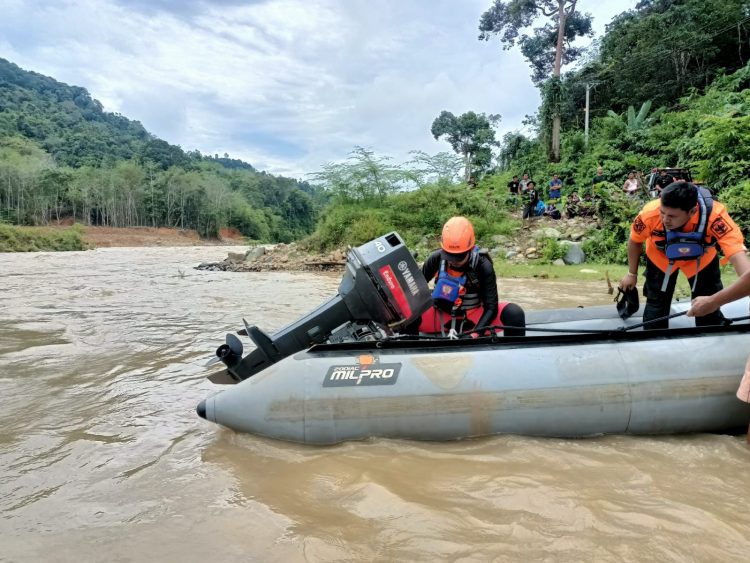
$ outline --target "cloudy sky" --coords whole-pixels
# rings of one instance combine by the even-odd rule
[[[187,150],[197,149],[206,154],[227,153],[270,172],[302,178],[328,161],[342,161],[356,144],[403,162],[411,149],[434,153],[450,149],[447,143],[432,139],[429,126],[442,109],[458,114],[470,110],[503,115],[499,133],[520,128],[522,118],[538,109],[539,97],[529,78],[529,68],[517,49],[503,52],[498,42],[478,42],[478,20],[493,0],[0,0],[0,56],[25,68],[86,89],[109,110],[139,121],[152,133]],[[637,0],[579,0],[579,8],[594,15],[598,35],[615,14],[634,7]]]

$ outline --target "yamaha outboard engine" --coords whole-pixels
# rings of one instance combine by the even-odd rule
[[[336,296],[307,315],[270,336],[257,327],[245,325],[247,334],[258,347],[242,359],[242,346],[234,335],[228,335],[227,343],[217,350],[217,360],[223,362],[231,379],[209,378],[216,383],[235,383],[248,378],[284,358],[317,343],[326,342],[334,330],[348,323],[374,324],[397,330],[420,317],[432,304],[431,294],[426,281],[411,254],[397,233],[393,232],[364,244],[347,252],[346,270]]]

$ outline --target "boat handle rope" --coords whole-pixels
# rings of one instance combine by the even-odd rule
[[[522,326],[504,325],[491,325],[476,327],[468,331],[460,333],[459,337],[464,336],[468,336],[476,332],[494,329],[509,329],[524,330],[534,332],[556,333],[569,334],[608,334],[620,332],[626,332],[643,327],[650,324],[659,322],[686,315],[687,311],[683,311],[629,326],[623,326],[612,329],[573,329],[536,327],[533,325]],[[442,336],[416,335],[402,335],[386,339],[386,341],[403,340],[446,340],[450,338]],[[750,316],[742,316],[744,317],[725,318],[721,325],[727,326],[735,322],[750,320]]]
[[[536,332],[569,333],[600,334],[605,334],[615,332],[626,332],[643,327],[650,324],[659,322],[686,315],[688,311],[684,311],[660,317],[628,326],[623,326],[612,329],[574,329],[536,328],[532,325],[524,327],[507,325],[493,325],[475,328],[470,331],[462,333],[463,337],[475,332],[491,329],[501,329],[505,328],[531,331]],[[733,323],[750,319],[750,316],[742,316],[744,317],[725,318],[720,325],[705,325],[708,326],[727,326]]]

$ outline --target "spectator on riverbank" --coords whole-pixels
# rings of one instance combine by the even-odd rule
[[[607,181],[603,174],[603,169],[600,165],[597,169],[596,174],[593,178],[592,182],[592,186],[594,186],[602,182],[603,182]]]
[[[522,215],[523,219],[529,219],[535,216],[536,207],[539,199],[534,180],[528,180],[525,187],[522,190],[522,197],[524,205]]]
[[[557,208],[554,202],[550,202],[546,207],[545,212],[544,210],[544,215],[554,220],[558,220],[562,218],[562,216],[560,212]]]
[[[558,174],[553,174],[553,178],[549,183],[549,200],[559,200],[561,197],[562,181],[559,179]]]
[[[517,175],[514,175],[511,182],[507,184],[509,191],[510,195],[515,198],[519,194],[520,184]]]
[[[531,181],[528,173],[523,173],[522,178],[519,182],[519,186],[521,194],[526,188],[527,184]]]
[[[565,211],[566,211],[566,216],[570,219],[575,217],[580,216],[580,207],[581,201],[579,196],[577,192],[573,192],[567,196]]]
[[[638,181],[635,176],[635,172],[631,171],[628,175],[624,183],[622,188],[626,195],[633,197],[636,195],[639,187]]]

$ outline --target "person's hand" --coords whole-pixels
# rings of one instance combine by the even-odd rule
[[[687,313],[687,317],[699,317],[707,315],[716,311],[719,307],[713,296],[700,296],[692,300],[690,308]]]
[[[628,273],[620,280],[619,287],[623,290],[630,289],[636,287],[637,283],[637,275]]]

